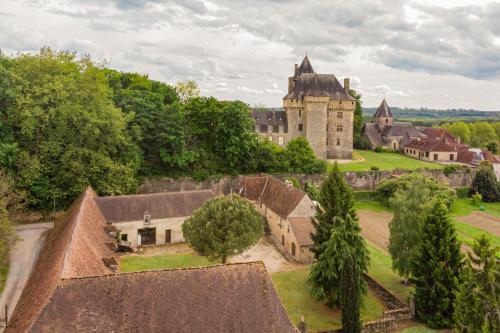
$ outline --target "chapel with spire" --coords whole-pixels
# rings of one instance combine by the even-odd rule
[[[325,159],[351,159],[353,147],[353,130],[354,112],[356,105],[355,99],[349,95],[349,78],[344,78],[343,86],[334,74],[322,74],[316,73],[306,53],[301,65],[294,64],[293,76],[288,78],[288,92],[283,98],[283,110],[263,111],[254,111],[253,115],[256,122],[256,131],[264,137],[277,144],[283,146],[292,139],[301,136],[307,139],[318,158]]]

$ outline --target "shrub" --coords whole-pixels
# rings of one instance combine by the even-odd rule
[[[377,166],[372,166],[371,165],[370,170],[374,171],[378,171],[379,169],[379,167]]]
[[[300,184],[300,183],[297,178],[293,177],[286,177],[285,179],[286,183],[287,181],[290,182],[293,186],[294,187],[298,189],[302,189],[301,185]]]
[[[469,191],[470,196],[476,193],[480,193],[483,201],[488,202],[496,202],[500,200],[500,192],[498,183],[491,164],[486,164],[481,163],[481,165],[473,180],[472,184]]]
[[[470,171],[470,167],[468,166],[463,165],[451,164],[452,165],[447,165],[443,168],[443,172],[445,176],[449,177],[452,174],[459,170],[466,170],[468,174]]]
[[[467,187],[461,187],[456,189],[456,194],[458,198],[468,198],[469,196],[469,188]]]
[[[360,137],[358,141],[354,142],[354,148],[356,149],[365,150],[369,150],[372,148],[369,139],[365,136],[364,135]]]
[[[306,182],[304,185],[304,191],[308,194],[311,199],[311,200],[318,201],[319,191],[319,187],[313,183],[311,182]]]
[[[375,147],[374,151],[380,153],[395,153],[397,152],[391,149],[379,146],[378,146],[376,147]]]
[[[376,188],[374,195],[377,201],[387,206],[389,206],[389,200],[394,194],[398,188],[399,187],[398,180],[394,179],[383,179]]]
[[[481,202],[482,200],[482,195],[480,193],[476,192],[473,196],[472,194],[472,201],[474,205],[475,203],[475,205]]]

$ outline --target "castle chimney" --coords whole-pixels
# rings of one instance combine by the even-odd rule
[[[350,86],[350,79],[348,78],[344,78],[344,88],[346,93],[349,94]]]
[[[296,75],[298,70],[298,64],[295,64],[294,67],[294,75]]]

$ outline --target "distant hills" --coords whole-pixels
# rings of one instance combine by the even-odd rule
[[[414,108],[405,108],[391,107],[391,111],[396,120],[406,120],[415,122],[428,124],[431,123],[438,123],[454,121],[467,121],[471,122],[476,121],[500,121],[500,111],[485,111],[458,109],[451,109],[443,110],[423,108],[416,109]],[[374,107],[371,107],[369,108],[363,108],[363,118],[371,118],[378,108]]]

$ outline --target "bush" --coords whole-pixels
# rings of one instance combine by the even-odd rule
[[[360,137],[358,141],[354,142],[354,148],[356,149],[365,150],[369,150],[372,148],[369,139],[365,136],[364,135]]]
[[[476,192],[473,196],[472,194],[472,201],[474,205],[476,205],[482,201],[482,196],[481,194]]]
[[[318,201],[319,193],[319,187],[313,183],[311,182],[306,182],[304,185],[304,191],[307,193],[311,200]]]
[[[371,201],[376,199],[375,196],[375,192],[373,191],[356,191],[354,192],[353,193],[353,197],[355,201]]]
[[[379,167],[377,166],[372,166],[371,165],[370,170],[374,171],[378,171],[379,169]]]
[[[293,177],[286,177],[285,180],[285,182],[288,182],[292,184],[294,188],[301,189],[303,188],[301,187],[300,183],[297,178]]]
[[[466,170],[468,174],[470,172],[470,168],[469,166],[454,164],[450,164],[452,165],[447,165],[443,168],[443,172],[445,176],[449,177],[452,174],[459,170]]]
[[[375,193],[374,191],[374,195],[375,199],[386,206],[389,206],[389,199],[394,196],[394,194],[398,188],[399,186],[398,180],[394,179],[383,179],[376,188]]]
[[[374,151],[380,153],[397,153],[397,152],[391,149],[379,146],[375,147]]]
[[[458,198],[468,198],[469,196],[469,188],[467,187],[461,187],[456,189],[456,194]]]

